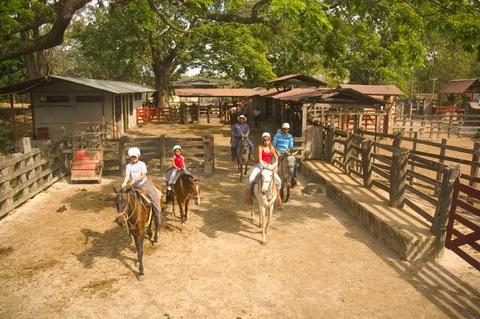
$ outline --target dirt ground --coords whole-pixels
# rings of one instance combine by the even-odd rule
[[[120,184],[120,178],[104,178],[102,184],[74,185],[65,181],[59,182],[21,207],[14,213],[0,221],[0,318],[312,318],[480,318],[480,273],[449,252],[438,262],[426,262],[413,265],[399,260],[397,256],[360,226],[323,194],[302,195],[301,186],[294,188],[291,201],[282,209],[275,209],[273,221],[269,230],[267,246],[261,246],[261,230],[249,221],[249,209],[242,203],[244,186],[238,180],[235,165],[229,161],[228,127],[217,125],[174,126],[168,129],[168,136],[197,136],[207,132],[215,134],[216,170],[213,177],[201,177],[201,206],[192,206],[187,227],[181,231],[177,220],[168,214],[168,224],[161,232],[158,245],[145,244],[145,280],[139,281],[136,276],[136,254],[130,239],[112,220],[115,214],[111,186]],[[150,126],[135,131],[140,135],[155,135],[165,131],[165,126]]]

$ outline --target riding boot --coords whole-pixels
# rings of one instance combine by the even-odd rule
[[[245,191],[245,203],[248,205],[253,205],[253,196],[251,188],[249,188],[247,187]]]

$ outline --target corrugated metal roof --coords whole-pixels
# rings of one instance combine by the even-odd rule
[[[479,79],[473,78],[475,79],[462,79],[452,80],[447,83],[440,91],[442,93],[454,94],[454,93],[475,92],[480,92],[480,83]]]
[[[324,82],[313,77],[303,74],[289,74],[277,78],[277,79],[269,81],[269,83],[283,85],[281,84],[292,85],[298,85],[302,83],[304,83],[311,86],[314,85],[318,87],[319,86],[327,86],[327,83]]]
[[[271,98],[279,100],[284,101],[298,102],[304,99],[312,96],[316,93],[320,91],[317,87],[310,87],[308,88],[296,88],[276,94],[271,96]]]
[[[394,85],[372,85],[350,84],[340,84],[338,88],[347,89],[352,89],[360,93],[368,95],[377,96],[386,96],[384,95],[393,96],[400,96],[404,94],[399,88]]]
[[[118,94],[152,92],[156,90],[151,87],[139,84],[128,82],[115,81],[92,79],[86,79],[49,75],[36,79],[30,80],[17,84],[5,87],[0,89],[0,94],[15,94],[27,92],[35,88],[37,88],[61,81],[69,82],[108,92]]]
[[[133,93],[152,92],[156,90],[151,87],[139,84],[129,82],[113,81],[107,80],[89,79],[73,78],[69,77],[53,76],[47,76],[49,77],[58,79],[86,86],[113,93],[121,94],[124,93]]]
[[[282,101],[305,103],[326,103],[334,105],[344,105],[348,104],[353,105],[361,105],[374,106],[383,105],[387,102],[382,99],[378,99],[369,95],[361,93],[352,89],[345,89],[339,88],[335,89],[310,87],[311,88],[295,88],[291,90],[278,93],[274,95],[270,96],[270,98]]]
[[[176,96],[185,97],[247,97],[251,96],[258,95],[259,91],[262,92],[264,91],[262,90],[247,88],[175,88],[174,92]]]

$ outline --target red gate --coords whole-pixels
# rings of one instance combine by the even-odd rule
[[[466,251],[462,246],[469,245],[474,250],[480,253],[480,246],[477,242],[480,238],[480,209],[475,207],[459,197],[460,192],[461,193],[476,200],[480,200],[480,191],[467,185],[461,183],[458,178],[455,182],[451,208],[449,214],[449,221],[447,227],[447,232],[445,246],[453,251],[478,270],[480,270],[480,260],[474,257],[471,252]],[[461,230],[454,226],[461,226]],[[455,222],[457,222],[462,225],[455,225]],[[461,207],[461,211],[457,209]],[[466,227],[467,232],[464,231]]]

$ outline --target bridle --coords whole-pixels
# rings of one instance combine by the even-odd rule
[[[133,215],[138,206],[138,201],[133,201],[131,198],[132,195],[129,193],[133,188],[130,187],[128,190],[129,192],[124,193],[127,197],[127,203],[121,212],[117,212],[116,220],[122,216],[126,215],[126,223],[127,233],[130,234],[130,228],[132,228],[136,226],[139,221],[138,217],[134,224],[130,222],[130,219]],[[131,207],[131,211],[129,215],[127,212],[129,207]],[[120,193],[116,196],[120,196],[123,194],[122,193]]]
[[[267,202],[267,207],[269,207],[274,204],[272,198],[275,193],[274,188],[275,188],[274,181],[274,175],[273,171],[272,174],[270,182],[268,188],[264,194],[263,191],[263,180],[264,178],[262,173],[263,169],[262,170],[260,173],[260,183],[258,183],[258,187],[260,188],[260,192],[266,198]]]

